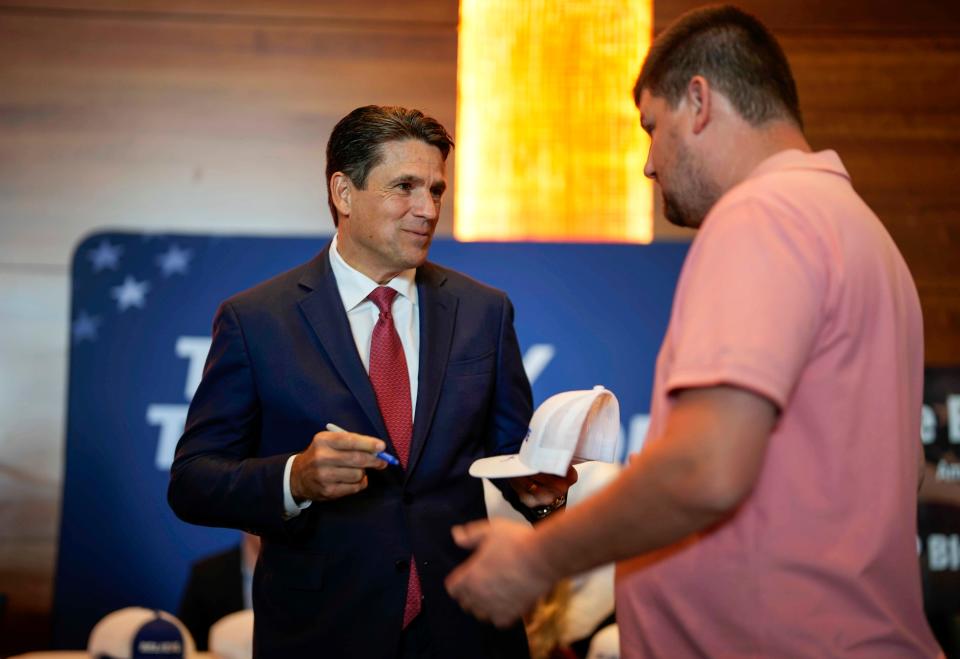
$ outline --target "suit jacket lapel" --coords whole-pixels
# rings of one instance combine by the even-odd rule
[[[419,461],[431,426],[449,358],[458,303],[458,298],[442,289],[446,277],[429,262],[417,269],[420,325],[419,382],[410,456],[406,475],[408,479]]]
[[[360,405],[376,431],[376,435],[392,446],[367,373],[358,354],[350,327],[329,261],[329,244],[310,264],[299,284],[310,291],[299,303],[302,312],[321,342],[326,353],[338,373]],[[358,428],[345,428],[349,431],[358,431]]]

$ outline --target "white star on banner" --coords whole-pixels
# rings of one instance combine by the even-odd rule
[[[74,342],[79,343],[83,341],[96,341],[98,329],[100,322],[100,318],[96,316],[91,316],[82,309],[72,323],[72,333]]]
[[[120,286],[112,287],[111,292],[111,296],[117,300],[118,311],[123,311],[133,306],[140,308],[144,307],[146,294],[149,290],[150,286],[148,281],[138,281],[133,277],[128,275]]]
[[[115,245],[104,239],[100,243],[96,248],[88,252],[87,256],[92,263],[95,273],[105,269],[116,270],[119,260],[119,258],[123,251],[123,247],[119,245]]]
[[[156,261],[162,271],[164,276],[168,277],[174,274],[187,274],[188,266],[192,256],[192,250],[180,248],[177,244],[172,244],[167,251],[157,256]]]

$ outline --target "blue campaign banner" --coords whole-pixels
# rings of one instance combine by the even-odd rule
[[[139,605],[176,612],[191,561],[238,542],[238,531],[194,527],[177,520],[166,504],[167,471],[209,348],[211,321],[218,305],[224,298],[312,258],[330,239],[315,237],[236,237],[109,232],[91,235],[76,248],[72,266],[71,339],[64,489],[54,608],[54,645],[63,648],[84,648],[91,627],[108,612],[124,606]],[[516,306],[516,326],[537,404],[558,391],[604,385],[619,397],[623,427],[619,457],[638,449],[644,437],[656,354],[667,324],[674,288],[687,248],[686,244],[625,245],[509,243],[463,243],[435,240],[430,259],[507,291]]]
[[[925,457],[925,476],[919,492],[918,523],[918,547],[924,591],[924,608],[934,634],[948,657],[960,657],[960,597],[960,463],[960,368],[954,367],[928,367],[925,372],[924,401],[922,410],[921,435]]]

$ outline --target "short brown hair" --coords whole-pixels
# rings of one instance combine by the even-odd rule
[[[634,88],[634,99],[638,107],[642,91],[646,89],[653,95],[664,98],[673,108],[679,103],[692,76],[701,75],[725,95],[743,118],[755,126],[773,119],[789,119],[802,129],[802,120],[795,82],[785,55],[772,33],[756,18],[734,6],[725,5],[700,8],[684,14],[657,36],[645,60]]]
[[[383,106],[370,105],[357,108],[341,119],[334,128],[327,143],[326,154],[326,176],[329,207],[336,227],[339,221],[337,210],[330,195],[330,180],[335,172],[343,172],[357,188],[364,189],[369,172],[383,160],[381,145],[390,141],[410,139],[420,140],[439,149],[445,161],[454,143],[446,129],[435,119],[418,110],[394,106]]]

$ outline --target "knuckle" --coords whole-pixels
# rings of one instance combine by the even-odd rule
[[[319,434],[314,438],[313,446],[315,450],[323,450],[327,449],[335,443],[329,434]]]
[[[335,461],[337,454],[336,450],[328,446],[320,446],[317,451],[316,458],[319,463],[328,464]]]

